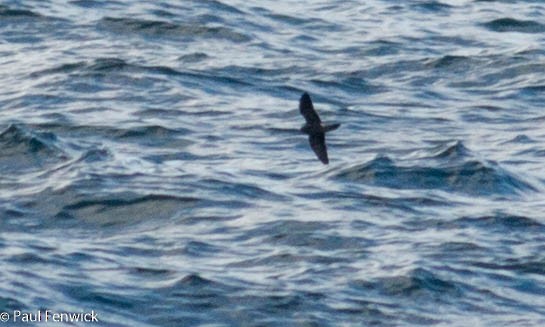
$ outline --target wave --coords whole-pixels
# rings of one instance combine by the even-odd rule
[[[131,76],[137,73],[143,73],[149,76],[160,76],[169,78],[173,77],[179,80],[180,83],[189,85],[194,88],[197,84],[200,87],[214,89],[214,92],[218,92],[223,87],[248,86],[253,85],[247,81],[256,78],[261,78],[261,74],[266,74],[267,72],[263,70],[257,69],[255,74],[249,75],[245,73],[252,73],[243,67],[229,67],[218,69],[199,71],[192,71],[186,70],[182,71],[166,66],[150,66],[131,63],[119,58],[103,57],[88,61],[83,61],[72,63],[63,64],[55,67],[39,70],[31,73],[29,77],[36,78],[57,74],[64,75],[71,80],[67,81],[62,79],[59,85],[66,88],[66,83],[71,84],[75,87],[74,91],[78,91],[83,90],[87,92],[92,89],[95,93],[105,87],[103,82],[92,83],[87,80],[79,81],[73,77],[83,77],[100,78],[105,76],[120,75],[124,77],[123,81],[129,80],[134,83],[134,78]],[[152,83],[157,82],[154,78],[150,77],[149,82]],[[274,74],[277,73],[273,70],[267,74]]]
[[[457,140],[454,144],[450,145],[448,144],[444,145],[440,145],[435,148],[431,150],[432,154],[429,158],[437,159],[442,160],[447,160],[451,162],[455,160],[462,160],[470,157],[471,153],[469,149],[464,146],[463,142]]]
[[[0,133],[0,168],[5,171],[12,172],[30,169],[40,169],[47,165],[60,162],[68,159],[68,156],[56,145],[57,141],[56,135],[52,133],[42,133],[36,132],[21,124],[11,124],[5,130]]]
[[[378,157],[370,162],[343,169],[335,173],[332,177],[379,186],[400,189],[437,189],[475,195],[489,196],[498,195],[514,195],[528,191],[535,191],[534,187],[511,174],[493,162],[483,162],[476,160],[467,160],[448,166],[439,165],[435,167],[431,166],[410,166],[406,167],[396,166],[392,160],[387,157]],[[449,155],[456,155],[460,146],[439,153],[436,157],[448,158]]]
[[[461,285],[455,282],[444,279],[438,276],[434,273],[428,270],[421,268],[415,268],[406,274],[390,277],[379,278],[372,281],[353,281],[351,284],[352,288],[360,292],[364,291],[366,293],[373,292],[377,292],[383,295],[390,296],[399,296],[414,299],[420,298],[425,299],[433,298],[436,301],[444,303],[450,299],[462,296]]]

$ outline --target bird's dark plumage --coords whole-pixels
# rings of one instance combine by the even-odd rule
[[[305,119],[308,125],[309,124],[318,124],[322,123],[318,115],[314,109],[310,96],[306,92],[301,96],[300,101],[299,108],[301,113]]]
[[[338,128],[341,124],[322,125],[321,121],[313,106],[310,96],[305,92],[301,97],[299,107],[301,113],[306,120],[306,124],[301,129],[301,131],[309,135],[309,142],[311,147],[321,162],[325,164],[329,163],[326,144],[325,143],[325,133]]]
[[[317,156],[320,161],[325,164],[328,164],[329,162],[327,151],[327,147],[325,143],[325,133],[315,133],[309,135],[309,142],[311,146],[311,147]]]

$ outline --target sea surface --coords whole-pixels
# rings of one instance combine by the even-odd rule
[[[227,0],[143,1],[121,0],[3,0],[0,4],[0,308],[5,325],[44,326],[45,313],[96,313],[98,322],[55,322],[48,325],[110,326],[545,326],[545,3],[541,1],[485,1]],[[327,135],[330,165],[322,165],[310,148],[307,137],[298,130],[304,122],[297,106],[302,92],[309,92],[323,121],[343,125]],[[42,322],[23,321],[24,314],[38,316]]]

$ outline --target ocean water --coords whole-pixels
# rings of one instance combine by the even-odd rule
[[[0,5],[0,308],[7,325],[42,326],[48,310],[54,313],[96,313],[98,322],[71,322],[56,325],[114,326],[544,326],[545,320],[545,3],[539,1],[396,1],[188,0],[184,1],[78,0],[3,0]],[[304,123],[297,106],[302,93],[309,92],[323,121],[343,124],[327,136],[330,165],[320,164],[299,128]],[[41,318],[42,322],[23,322],[24,314]]]

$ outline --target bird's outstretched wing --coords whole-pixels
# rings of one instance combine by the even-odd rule
[[[320,161],[324,164],[328,164],[329,160],[328,159],[327,150],[325,142],[325,134],[323,133],[314,133],[309,135],[309,142],[311,147],[317,156]]]
[[[301,96],[300,101],[299,108],[301,113],[305,119],[307,123],[312,125],[321,123],[321,121],[318,115],[314,109],[313,106],[310,96],[306,92]]]

